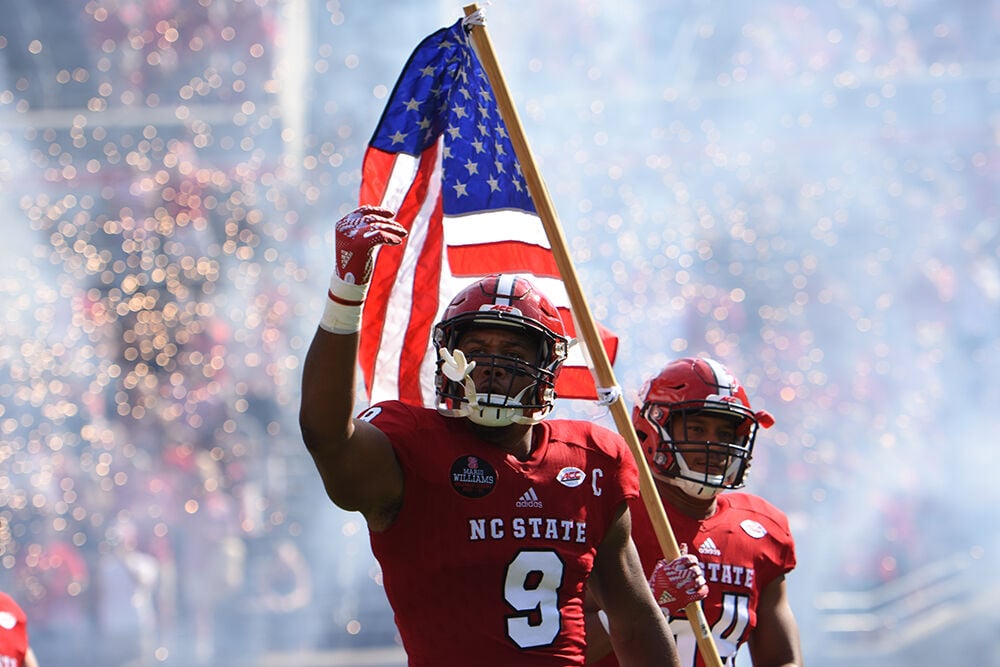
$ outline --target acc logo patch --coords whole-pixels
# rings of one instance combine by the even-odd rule
[[[497,481],[497,475],[495,470],[489,462],[473,455],[463,455],[454,461],[450,470],[450,481],[454,490],[462,496],[470,498],[480,498],[489,494],[495,486]]]
[[[565,467],[559,471],[556,477],[557,481],[567,487],[574,488],[581,485],[586,480],[586,473],[580,469],[575,467]]]
[[[745,532],[752,537],[758,539],[764,537],[767,533],[766,529],[757,521],[747,519],[742,521],[740,525]]]

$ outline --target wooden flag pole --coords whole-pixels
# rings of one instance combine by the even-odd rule
[[[578,328],[588,350],[598,388],[609,389],[617,386],[611,365],[594,320],[580,286],[555,210],[527,142],[520,120],[493,49],[492,43],[484,25],[472,24],[471,37],[482,65],[490,82],[531,196],[543,225],[568,295]],[[639,469],[640,493],[649,515],[665,559],[674,559],[680,556],[679,547],[662,505],[623,398],[620,393],[609,406],[618,430],[629,446]],[[684,609],[695,632],[701,656],[709,667],[723,667],[700,602],[693,602]],[[466,17],[478,12],[478,4],[464,6]]]

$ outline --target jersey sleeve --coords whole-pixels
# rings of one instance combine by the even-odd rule
[[[623,440],[618,451],[618,455],[619,463],[618,468],[620,484],[622,489],[623,499],[630,501],[639,498],[640,494],[638,467],[633,455]]]
[[[614,467],[623,499],[628,500],[639,497],[639,483],[638,468],[634,456],[622,436],[615,432],[596,425],[590,424],[591,437],[597,448],[607,456],[615,461]]]
[[[779,537],[779,557],[776,564],[779,570],[778,574],[786,574],[794,569],[797,564],[794,539],[790,529],[787,517],[783,512],[774,507],[775,532]]]
[[[732,506],[741,510],[741,515],[749,518],[764,527],[766,534],[759,547],[760,552],[757,565],[758,575],[764,582],[768,582],[793,570],[797,563],[794,540],[787,517],[784,512],[759,496],[742,493],[727,494],[727,500]]]
[[[374,404],[359,414],[357,418],[370,423],[384,433],[389,440],[402,467],[409,472],[419,472],[422,461],[408,444],[418,438],[423,429],[425,409],[413,407],[399,401],[392,400]]]

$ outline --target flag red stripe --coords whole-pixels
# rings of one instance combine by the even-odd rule
[[[374,379],[375,362],[381,342],[383,325],[388,304],[388,300],[402,257],[402,253],[388,253],[380,261],[376,262],[363,312],[363,328],[359,346],[359,362],[365,386],[370,388]],[[384,199],[388,176],[392,170],[396,155],[369,148],[364,157],[362,167],[362,180],[359,200],[361,204],[378,204]]]
[[[442,252],[443,236],[441,200],[439,196],[429,223],[428,235],[414,273],[413,296],[409,322],[403,343],[403,351],[399,360],[398,374],[399,400],[415,405],[425,405],[433,400],[433,395],[426,397],[421,392],[421,366],[428,351],[429,340],[435,323],[440,300],[439,287],[442,277]],[[388,335],[399,335],[396,331]]]
[[[529,273],[543,277],[560,277],[559,270],[551,250],[534,245],[516,241],[458,246],[448,246],[447,255],[452,274],[456,276],[477,276],[495,273]]]
[[[388,177],[391,173],[396,154],[385,152],[375,148],[369,148],[364,155],[362,166],[362,178],[360,195],[359,199],[362,204],[375,204],[382,201],[385,195]]]
[[[585,366],[564,366],[561,370],[556,383],[556,394],[559,399],[594,399],[595,393],[595,385],[590,369]]]

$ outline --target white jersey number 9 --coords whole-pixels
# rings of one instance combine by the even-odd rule
[[[505,581],[505,600],[516,612],[507,616],[507,633],[511,640],[521,648],[533,648],[553,643],[561,628],[561,615],[558,594],[563,580],[564,564],[555,551],[521,551],[508,566]]]

